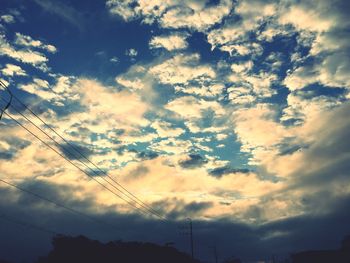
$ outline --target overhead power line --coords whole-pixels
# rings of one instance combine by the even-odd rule
[[[33,132],[26,127],[21,123],[9,114],[6,112],[3,113],[7,116],[32,135],[47,147],[53,151],[68,162],[75,167],[80,171],[88,176],[95,181],[101,186],[105,189],[110,192],[114,195],[126,202],[131,206],[137,210],[141,211],[142,213],[147,214],[146,212],[129,201],[127,200],[117,193],[109,188],[105,185],[96,179],[95,176],[91,175],[76,164],[65,156],[60,152],[46,142]],[[20,113],[23,117],[24,115]]]
[[[59,235],[61,234],[57,232],[48,228],[40,226],[30,223],[21,221],[8,216],[2,213],[0,215],[0,219],[4,221],[10,222],[14,224],[23,226],[24,227],[34,229],[43,232],[55,235]]]
[[[13,93],[13,97],[26,109],[33,115],[42,123],[44,124],[44,126],[53,132],[69,146],[74,150],[74,153],[71,152],[69,153],[76,157],[81,157],[89,163],[93,165],[97,170],[107,177],[114,183],[116,184],[122,189],[126,192],[126,194],[122,191],[118,189],[116,189],[122,193],[122,194],[131,199],[144,208],[149,211],[153,214],[163,219],[165,218],[161,215],[151,207],[145,203],[127,189],[112,177],[105,171],[99,167],[93,162],[73,144],[67,140],[55,130],[52,126],[47,123],[39,116],[34,112],[26,105],[15,95]],[[80,161],[86,167],[90,170],[96,175],[100,175],[96,171]],[[42,132],[56,142],[56,141],[39,127],[36,124],[35,126]],[[80,156],[76,156],[77,153]]]
[[[0,119],[1,121],[4,112],[8,109],[12,102],[13,96],[13,95],[10,89],[0,80],[0,85],[4,87],[5,91],[7,91],[8,92],[10,96],[10,100],[9,100],[4,108],[0,110]]]
[[[74,153],[69,150],[68,148],[68,152],[74,156],[77,160],[77,161],[83,165],[88,169],[95,175],[100,176],[100,174],[94,169],[93,169],[79,159],[76,153],[78,153],[79,157],[82,157],[90,163],[99,171],[108,178],[114,183],[118,185],[118,187],[109,182],[106,178],[102,177],[102,179],[127,198],[131,200],[140,206],[145,210],[149,213],[163,220],[168,220],[156,211],[151,207],[146,204],[136,196],[129,191],[118,182],[109,176],[107,172],[100,168],[94,163],[84,154],[71,143],[68,141],[61,135],[57,132],[39,116],[34,112],[26,105],[15,95],[11,93],[11,101],[13,97],[26,109],[32,114],[42,123],[64,141],[69,146],[74,150]],[[12,105],[10,106],[15,109],[15,111],[23,117],[43,133],[58,146],[62,147],[55,139],[34,123],[19,111]],[[4,88],[10,92],[9,88],[4,84],[0,83]],[[118,189],[119,186],[122,190]]]
[[[55,205],[56,206],[64,209],[76,215],[83,217],[100,224],[107,225],[115,227],[103,221],[92,217],[86,214],[68,206],[43,196],[34,192],[30,190],[19,186],[2,179],[0,179],[0,183],[1,182],[9,186],[25,193],[33,196],[36,197],[36,198]]]

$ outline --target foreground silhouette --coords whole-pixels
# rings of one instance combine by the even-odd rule
[[[336,250],[315,250],[299,252],[292,255],[292,262],[295,263],[308,263],[312,262],[323,263],[350,263],[350,236],[346,236],[342,242],[342,245],[340,249]]]
[[[53,240],[53,250],[45,257],[41,258],[34,263],[113,263],[195,263],[200,263],[200,261],[194,260],[187,254],[181,252],[170,246],[172,243],[162,246],[150,243],[134,242],[126,242],[118,241],[106,243],[102,243],[98,241],[91,240],[83,236],[74,237],[64,236],[56,236]],[[280,262],[305,263],[350,263],[350,235],[343,239],[340,249],[334,250],[312,250],[293,253],[289,259],[266,261],[276,263]],[[224,263],[243,263],[237,258],[233,257],[222,262]],[[10,263],[12,262],[0,259],[0,263]]]
[[[124,242],[120,241],[110,242],[105,244],[98,241],[94,241],[82,236],[76,237],[58,236],[53,239],[53,250],[49,253],[47,257],[40,258],[36,263],[76,263],[80,262],[89,263],[159,263],[199,263],[199,261],[192,259],[189,255],[182,253],[171,247],[155,245],[150,243],[132,242]]]

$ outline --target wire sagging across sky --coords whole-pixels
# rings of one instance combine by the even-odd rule
[[[34,112],[26,105],[16,96],[12,93],[6,85],[1,82],[1,84],[4,88],[10,92],[11,96],[11,103],[13,97],[26,109],[42,123],[43,123],[45,127],[50,129],[52,131],[68,145],[72,149],[68,149],[69,153],[76,157],[78,156],[83,158],[95,167],[99,171],[109,179],[113,182],[112,183],[105,178],[100,175],[95,169],[93,169],[84,162],[81,161],[80,158],[76,158],[78,162],[92,172],[93,176],[78,166],[73,162],[60,153],[51,146],[49,148],[57,153],[62,157],[68,161],[77,168],[91,178],[97,182],[106,189],[127,203],[132,207],[141,212],[145,214],[150,214],[163,220],[167,218],[165,218],[152,208],[146,204],[115,180],[104,171],[95,164],[80,151],[71,143],[68,141]],[[30,123],[48,138],[53,141],[55,145],[61,148],[62,146],[61,144],[46,132],[27,117],[14,106],[7,102],[7,106],[4,108],[3,112],[11,106],[15,111]],[[95,176],[99,177],[105,182],[120,193],[119,195],[113,191],[97,180]],[[16,121],[22,128],[24,128],[42,142],[45,142],[36,136],[17,121],[14,118],[7,114],[11,119]],[[1,99],[6,102],[3,98]]]

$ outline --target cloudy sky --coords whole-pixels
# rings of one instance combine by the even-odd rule
[[[349,118],[350,74],[350,2],[343,0],[275,0],[185,0],[100,0],[96,1],[48,0],[0,0],[0,79],[14,94],[13,102],[0,121],[0,198],[1,216],[0,233],[3,258],[16,259],[30,258],[47,252],[50,235],[8,221],[19,220],[67,234],[83,234],[103,240],[119,239],[161,242],[175,241],[178,248],[188,251],[187,236],[179,236],[177,226],[185,224],[187,217],[193,218],[197,239],[208,245],[217,244],[223,258],[236,255],[248,260],[263,259],[273,254],[281,255],[302,249],[338,247],[340,240],[349,233],[350,167]],[[115,231],[80,218],[64,209],[34,197],[13,187],[9,183],[114,225]],[[198,245],[195,253],[208,260],[212,260],[206,244]],[[1,91],[0,109],[4,109],[11,96],[3,87]],[[121,193],[122,199],[115,195],[116,182],[133,194]],[[37,117],[49,124],[53,130],[44,125]],[[51,138],[41,132],[37,127],[45,131]],[[33,115],[24,105],[38,116]],[[21,127],[13,119],[28,129]]]

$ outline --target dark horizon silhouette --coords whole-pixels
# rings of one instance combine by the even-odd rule
[[[343,239],[343,240],[340,248],[336,250],[313,250],[303,251],[296,253],[292,254],[291,257],[293,263],[308,263],[312,262],[323,263],[349,263],[350,261],[350,234]]]
[[[192,259],[190,255],[183,253],[172,247],[166,245],[162,246],[150,243],[138,242],[132,242],[114,241],[106,243],[102,243],[99,241],[89,239],[83,236],[74,237],[64,236],[57,236],[53,238],[53,250],[45,257],[41,257],[34,263],[66,263],[75,262],[95,263],[99,262],[112,263],[119,262],[128,263],[145,262],[162,263],[166,262],[173,263],[179,262],[188,263],[199,263],[199,261]]]
[[[90,239],[82,235],[74,237],[62,235],[57,235],[52,240],[53,249],[48,254],[37,259],[32,263],[75,263],[79,262],[90,263],[138,263],[142,262],[163,263],[199,263],[203,261],[192,259],[189,254],[179,251],[168,244],[161,245],[145,242],[138,242],[134,241],[130,242],[119,241],[112,241],[105,243],[95,240]],[[350,234],[343,239],[340,249],[332,250],[307,250],[294,253],[290,255],[290,258],[285,258],[279,260],[273,257],[270,261],[264,261],[271,263],[350,263]],[[217,262],[225,263],[244,263],[237,257],[232,257],[229,259],[224,259]],[[0,259],[0,263],[12,263],[12,262]]]

